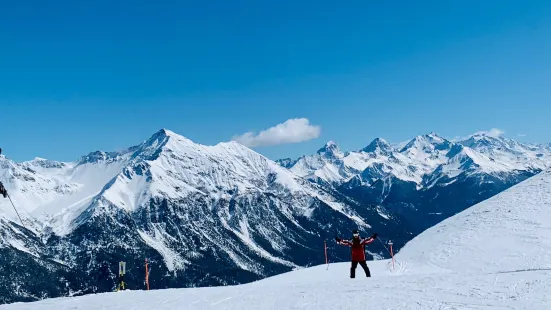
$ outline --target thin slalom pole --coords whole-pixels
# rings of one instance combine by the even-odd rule
[[[149,266],[147,258],[145,260],[145,275],[146,289],[148,290],[150,289],[149,284]]]
[[[328,261],[327,248],[327,244],[325,240],[324,243],[324,248],[325,256],[326,266],[326,270],[328,270],[329,266]]]
[[[324,247],[325,259],[325,263],[328,264],[327,248],[327,245],[325,240],[324,242]]]
[[[20,220],[22,225],[26,228],[26,227],[23,222],[17,210],[17,209],[14,204],[9,194],[7,195],[17,215]]]
[[[395,261],[393,251],[393,247],[392,249],[393,244],[391,240],[389,240],[388,243],[390,247],[390,252],[392,260],[392,265],[394,271],[395,269]]]
[[[379,241],[383,246],[389,253],[390,254],[392,255],[391,251],[387,248],[383,242],[378,238],[376,238],[378,241],[379,239]]]

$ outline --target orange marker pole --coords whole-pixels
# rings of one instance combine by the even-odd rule
[[[326,264],[328,264],[327,248],[326,241],[324,241],[324,245],[325,257]]]
[[[145,270],[146,274],[145,278],[146,282],[146,287],[148,291],[149,289],[149,284],[148,280],[149,274],[148,266],[147,257],[145,260]]]
[[[324,240],[323,243],[323,249],[325,252],[325,265],[328,267],[324,269],[326,270],[329,270],[329,259],[327,257],[327,241]]]

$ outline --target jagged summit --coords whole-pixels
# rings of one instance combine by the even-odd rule
[[[191,141],[191,140],[182,135],[178,134],[171,130],[164,128],[162,128],[153,134],[147,141],[151,141],[167,139],[172,138],[179,140],[184,140]]]
[[[551,166],[551,153],[547,145],[528,145],[506,138],[497,129],[489,132],[480,132],[470,136],[467,140],[461,140],[453,142],[433,132],[414,137],[400,149],[393,148],[388,142],[380,138],[375,139],[366,147],[358,151],[332,153],[327,151],[337,149],[333,140],[315,154],[301,157],[295,161],[279,162],[298,175],[313,180],[322,180],[338,186],[353,180],[354,175],[362,175],[363,179],[375,180],[379,178],[386,179],[389,175],[404,181],[417,183],[417,187],[423,187],[427,180],[447,180],[442,176],[459,175],[468,171],[469,175],[489,173],[501,179],[514,174],[514,180],[521,170],[529,174]]]
[[[370,144],[361,150],[361,151],[366,152],[377,152],[375,151],[389,152],[393,151],[393,149],[391,145],[385,140],[381,138],[375,138]]]
[[[150,144],[151,142],[158,141],[162,141],[162,140],[171,138],[189,140],[189,139],[170,130],[163,128],[153,134],[149,139],[145,141],[145,143]]]
[[[436,150],[443,150],[448,148],[451,146],[451,142],[433,132],[424,135],[416,136],[399,151],[403,153],[407,152],[413,149],[417,149],[426,152],[430,152]]]
[[[180,135],[171,130],[164,128],[163,128],[158,131],[159,134],[163,134],[167,136],[175,136],[179,137]]]
[[[340,153],[340,151],[339,147],[337,143],[331,140],[332,141],[329,141],[321,148],[317,151],[317,154],[321,154],[325,153],[336,154]]]

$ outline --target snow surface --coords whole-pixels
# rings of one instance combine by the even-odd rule
[[[73,309],[85,310],[98,309],[236,309],[401,309],[551,309],[551,172],[543,172],[425,231],[410,242],[397,254],[394,269],[390,260],[368,262],[373,278],[361,277],[362,272],[359,266],[356,279],[348,279],[349,263],[331,264],[302,269],[244,285],[209,288],[199,288],[144,291],[131,291],[46,300],[34,303],[20,303],[0,306],[0,309],[54,309],[58,310]]]

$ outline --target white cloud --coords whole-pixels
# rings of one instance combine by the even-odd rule
[[[312,125],[310,124],[308,119],[304,118],[296,118],[294,119],[290,119],[282,123],[275,126],[259,132],[260,133],[248,132],[239,136],[235,136],[231,139],[248,147],[267,146],[304,142],[319,137],[321,132],[321,127]]]
[[[487,131],[479,131],[471,135],[467,136],[455,136],[454,138],[450,139],[450,141],[455,142],[463,141],[468,139],[474,136],[479,136],[483,135],[491,137],[497,137],[501,136],[506,132],[502,130],[497,128],[493,128]]]
[[[498,137],[504,134],[505,132],[502,130],[497,128],[493,128],[488,131],[482,131],[475,133],[478,134],[485,135],[491,137]]]
[[[483,135],[491,137],[497,137],[501,136],[506,132],[502,130],[497,128],[493,128],[488,131],[480,131],[475,133],[474,135]]]

